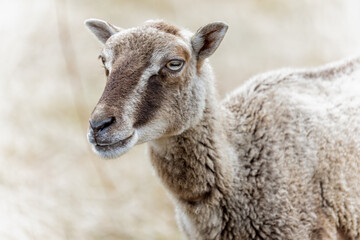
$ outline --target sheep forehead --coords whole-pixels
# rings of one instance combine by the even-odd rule
[[[120,55],[135,54],[139,56],[152,56],[151,60],[158,60],[165,56],[175,56],[181,52],[191,53],[190,36],[191,34],[187,31],[178,29],[170,25],[166,25],[162,22],[147,22],[147,24],[136,28],[132,28],[124,30],[110,37],[105,46],[102,53],[108,60],[108,61],[113,63],[115,59]]]

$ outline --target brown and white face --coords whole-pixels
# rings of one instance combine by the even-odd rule
[[[99,57],[103,62],[107,79],[104,91],[90,118],[90,124],[88,132],[88,139],[96,153],[105,158],[111,158],[119,156],[126,152],[135,145],[168,136],[179,134],[193,125],[201,118],[205,105],[207,83],[203,64],[205,59],[215,51],[226,33],[227,25],[218,22],[209,24],[198,30],[196,35],[160,21],[150,21],[139,27],[128,29],[122,29],[101,20],[89,19],[84,23],[104,45],[103,49]]]

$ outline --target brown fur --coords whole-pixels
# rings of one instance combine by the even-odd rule
[[[180,36],[179,31],[180,33],[180,29],[174,26],[161,21],[156,21],[158,22],[152,22],[148,25],[162,31],[166,33],[168,33],[176,36]]]
[[[212,71],[206,58],[214,52],[220,43],[227,29],[226,25],[219,23],[209,24],[193,34],[161,22],[151,22],[137,28],[112,35],[106,42],[104,52],[112,58],[111,70],[104,93],[91,118],[100,118],[113,115],[118,122],[104,130],[100,137],[111,143],[107,146],[97,146],[90,128],[89,141],[93,143],[94,150],[103,157],[115,157],[121,155],[137,143],[149,142],[151,163],[174,202],[179,225],[187,239],[360,239],[360,138],[360,59],[355,59],[313,70],[283,70],[256,76],[222,102],[217,101]],[[185,64],[181,70],[173,72],[166,69],[166,63],[175,58],[184,59]],[[105,34],[100,33],[98,28],[93,32],[101,39]]]

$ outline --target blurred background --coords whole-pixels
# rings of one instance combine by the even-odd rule
[[[105,84],[105,78],[98,56],[102,47],[82,24],[86,18],[101,18],[124,28],[136,26],[149,19],[164,19],[179,26],[195,31],[201,26],[213,21],[225,21],[230,27],[225,39],[211,60],[216,75],[219,94],[221,98],[255,74],[283,67],[311,67],[357,54],[360,49],[360,0],[231,0],[223,1],[201,0],[197,1],[189,0],[105,0],[99,1],[71,0],[0,0],[0,56],[2,60],[0,66],[0,239],[176,239],[183,239],[174,219],[173,207],[161,185],[153,173],[146,154],[146,145],[137,146],[120,159],[104,161],[92,153],[86,138],[88,118],[101,94]]]

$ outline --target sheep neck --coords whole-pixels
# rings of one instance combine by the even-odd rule
[[[201,201],[215,201],[219,202],[221,197],[229,190],[232,175],[230,172],[230,158],[226,155],[228,151],[223,150],[221,146],[227,146],[225,133],[222,129],[222,125],[218,105],[215,100],[207,99],[205,108],[201,120],[194,126],[185,131],[179,135],[160,139],[150,143],[150,151],[151,161],[158,175],[167,189],[178,199],[190,203],[197,203]]]

